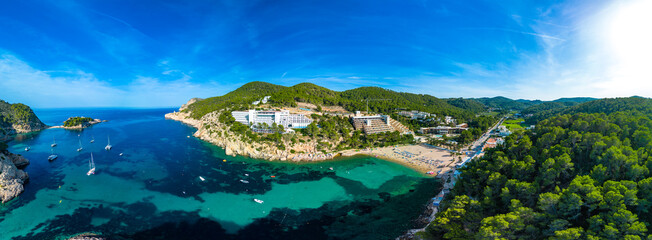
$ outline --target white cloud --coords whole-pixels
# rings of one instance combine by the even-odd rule
[[[107,81],[99,80],[92,74],[79,70],[55,71],[45,71],[33,68],[25,62],[9,54],[2,54],[0,58],[0,99],[11,102],[21,102],[37,108],[84,107],[157,107],[178,106],[184,103],[192,97],[209,97],[224,93],[220,85],[214,82],[202,84],[192,83],[191,77],[182,72],[170,72],[178,79],[168,80],[162,80],[157,78],[141,76],[125,85],[114,85]]]

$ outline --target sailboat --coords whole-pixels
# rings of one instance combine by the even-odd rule
[[[51,144],[51,147],[56,147],[57,146],[54,136],[53,139],[53,144]]]
[[[94,137],[93,135],[92,140],[90,140],[90,143],[94,143],[95,142]]]
[[[89,177],[90,175],[95,174],[95,164],[93,159],[93,155],[91,152],[91,159],[89,161],[89,172],[88,170],[87,174]]]
[[[81,145],[81,140],[79,140],[79,148],[76,150],[79,152],[83,150],[82,143]]]
[[[110,143],[110,137],[107,136],[108,140],[108,144],[105,146],[105,150],[107,150],[107,151],[112,149],[112,145]]]
[[[49,156],[48,157],[48,161],[53,161],[57,159],[58,157],[58,156],[54,154],[52,149],[51,148],[51,153],[53,153]]]

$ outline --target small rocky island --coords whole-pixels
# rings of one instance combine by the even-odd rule
[[[71,117],[66,120],[61,127],[61,128],[70,129],[81,129],[86,128],[98,123],[104,122],[107,120],[94,119],[89,117],[85,117],[81,116],[82,117]]]

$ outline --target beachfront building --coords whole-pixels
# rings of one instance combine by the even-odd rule
[[[375,115],[373,116],[358,116],[352,117],[353,126],[356,130],[360,130],[367,134],[373,134],[377,133],[398,131],[404,134],[410,133],[409,129],[397,121],[386,115]]]
[[[465,130],[469,129],[467,124],[463,123],[456,126],[455,127],[445,126],[429,127],[420,129],[419,132],[423,134],[458,134]]]
[[[500,126],[494,130],[495,134],[496,134],[502,137],[508,136],[512,133],[511,132],[506,126],[502,125]]]
[[[446,124],[455,123],[456,121],[457,120],[450,116],[445,116],[444,121]]]
[[[398,115],[408,117],[412,119],[425,119],[432,116],[436,116],[436,115],[425,112],[423,112],[414,110],[412,111],[404,111],[398,112]]]
[[[302,114],[290,114],[288,110],[274,111],[265,111],[249,110],[247,111],[233,111],[232,114],[236,121],[252,127],[263,125],[271,126],[274,124],[282,126],[287,129],[292,128],[304,128],[314,121]]]

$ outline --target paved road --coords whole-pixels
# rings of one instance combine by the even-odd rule
[[[503,117],[492,127],[485,132],[480,138],[473,142],[470,146],[472,154],[470,154],[470,156],[474,156],[482,150],[482,146],[485,141],[489,138],[491,132],[495,129],[502,124],[506,117]],[[469,149],[469,146],[467,146],[467,147],[463,149]]]

